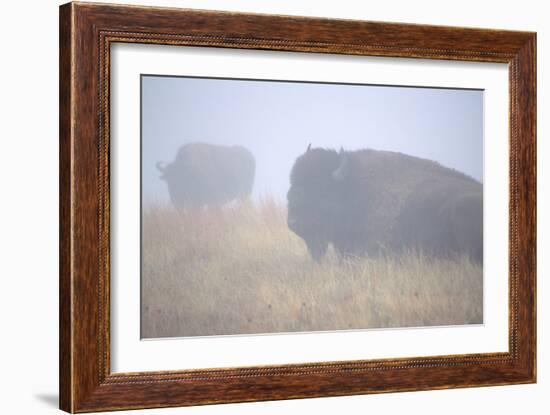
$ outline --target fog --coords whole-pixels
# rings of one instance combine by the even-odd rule
[[[171,162],[182,145],[191,142],[203,142],[227,145],[242,145],[252,152],[256,160],[256,177],[253,192],[255,198],[270,195],[283,200],[289,187],[289,173],[296,158],[306,150],[307,146],[352,150],[366,148],[396,151],[432,160],[465,173],[482,182],[483,174],[483,92],[479,90],[463,90],[407,87],[216,79],[152,76],[142,76],[142,191],[144,201],[169,201],[166,184],[161,180],[155,165],[158,161]]]

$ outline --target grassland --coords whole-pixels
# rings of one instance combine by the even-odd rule
[[[287,229],[285,207],[271,200],[245,202],[222,208],[178,213],[169,206],[149,206],[143,210],[142,247],[142,338],[192,336],[398,327],[482,323],[482,268],[465,257],[448,260],[430,258],[413,251],[401,256],[340,259],[331,251],[321,263],[315,263],[310,259],[303,241]]]

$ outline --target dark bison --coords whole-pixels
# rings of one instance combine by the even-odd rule
[[[338,254],[345,256],[352,255],[376,255],[389,250],[393,252],[409,248],[418,249],[427,254],[441,256],[466,253],[475,261],[483,263],[483,209],[482,184],[468,176],[432,161],[394,152],[369,150],[350,151],[322,149],[312,149],[308,148],[306,153],[297,158],[291,172],[291,185],[288,194],[288,227],[305,241],[312,257],[317,260],[323,257],[330,243]]]
[[[255,160],[252,154],[242,146],[223,146],[197,142],[185,144],[179,149],[175,161],[167,165],[161,162],[156,163],[158,170],[163,174],[159,177],[167,183],[171,200],[176,208],[181,209],[206,206],[204,205],[218,206],[236,199],[247,198],[251,194],[255,173]]]

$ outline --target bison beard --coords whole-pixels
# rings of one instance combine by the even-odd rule
[[[304,240],[313,259],[321,260],[331,243],[340,256],[362,256],[416,249],[427,255],[448,256],[466,254],[479,263],[483,262],[483,193],[482,184],[463,174],[432,161],[393,152],[366,150],[350,152],[325,149],[309,149],[295,161],[290,178],[291,185],[288,194],[288,227]]]

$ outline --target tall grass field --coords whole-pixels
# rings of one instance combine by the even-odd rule
[[[289,230],[286,224],[286,206],[270,199],[259,201],[246,201],[219,208],[208,208],[179,212],[168,205],[150,205],[144,208],[142,220],[141,331],[142,338],[220,335],[431,326],[436,325],[457,325],[483,323],[483,283],[482,266],[473,262],[466,256],[449,259],[435,259],[414,251],[398,256],[340,258],[332,251],[318,264],[310,258],[304,242]]]

